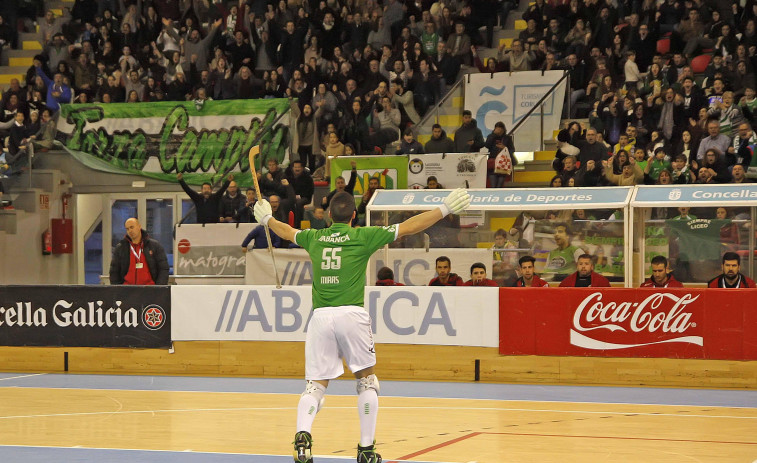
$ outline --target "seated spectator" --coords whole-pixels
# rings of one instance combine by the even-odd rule
[[[470,270],[471,274],[471,279],[464,283],[463,286],[479,286],[498,287],[499,285],[493,280],[486,278],[486,267],[482,262],[477,262],[472,265]]]
[[[732,166],[731,177],[732,175],[731,183],[753,183],[752,179],[746,178],[746,171],[741,164],[736,164]]]
[[[606,178],[611,184],[619,186],[631,186],[643,183],[644,177],[644,173],[636,163],[633,158],[622,165],[622,174],[613,174],[612,161],[605,161],[604,172]]]
[[[485,144],[481,130],[477,126],[476,120],[472,118],[472,113],[468,110],[464,110],[462,117],[462,126],[455,131],[455,137],[454,142],[455,148],[455,152],[463,153],[478,152]]]
[[[425,152],[423,146],[415,139],[412,128],[405,129],[399,149],[394,153],[397,155],[405,155],[424,154]]]
[[[751,279],[740,272],[740,256],[734,252],[727,252],[723,254],[722,263],[722,273],[708,282],[708,288],[755,288],[755,282]]]
[[[196,212],[197,222],[202,224],[209,223],[218,223],[220,218],[221,198],[233,179],[233,175],[229,175],[219,190],[213,193],[211,184],[207,182],[203,183],[201,189],[200,193],[193,190],[184,182],[182,173],[178,173],[177,178],[182,188],[187,194],[193,202]]]
[[[246,236],[241,245],[243,254],[247,252],[251,241],[253,244],[253,249],[266,249],[268,246],[268,239],[266,235],[266,226],[258,225]],[[269,229],[272,247],[277,248],[283,247],[281,238]]]
[[[709,175],[709,179],[714,183],[729,183],[731,180],[731,175],[725,162],[715,149],[710,149],[706,152],[704,161],[699,165],[701,174],[701,168],[705,168]]]
[[[435,176],[429,176],[427,179],[427,184],[425,188],[426,189],[444,189],[444,186],[440,184]]]
[[[709,135],[701,140],[696,156],[696,160],[701,163],[704,159],[707,151],[714,148],[718,154],[724,158],[726,153],[731,145],[731,141],[729,137],[720,132],[720,123],[716,120],[708,120],[706,128]]]
[[[221,198],[221,210],[219,222],[239,222],[239,214],[238,216],[239,209],[244,205],[244,199],[241,194],[239,194],[238,188],[236,182],[230,181],[226,193]]]
[[[577,261],[577,271],[564,279],[559,285],[559,287],[609,287],[611,286],[608,279],[594,271],[594,266],[592,257],[588,254],[582,254]]]
[[[328,209],[331,200],[336,193],[343,191],[353,194],[354,189],[357,179],[356,161],[351,161],[351,172],[349,182],[345,181],[344,177],[338,176],[335,181],[336,189],[332,190],[328,195],[323,198],[321,204],[323,209]]]
[[[446,256],[439,256],[435,262],[435,267],[437,276],[428,283],[429,286],[460,286],[464,285],[463,279],[455,273],[451,273],[451,260]]]
[[[640,285],[641,288],[670,288],[668,287],[684,288],[683,284],[676,280],[672,273],[668,268],[668,261],[666,257],[659,255],[652,257],[651,264],[651,276]]]
[[[328,223],[326,219],[326,215],[324,209],[320,207],[316,207],[311,211],[307,211],[307,219],[309,220],[311,229],[323,229],[328,227]]]
[[[394,274],[392,270],[388,267],[382,267],[377,274],[377,280],[374,286],[404,286],[404,284],[394,281]]]
[[[574,179],[578,173],[576,167],[577,161],[575,156],[566,156],[563,160],[563,167],[562,171],[560,175],[561,181],[561,186],[569,186],[569,181]]]
[[[446,133],[439,124],[434,124],[432,127],[432,135],[430,140],[426,143],[424,148],[425,152],[430,154],[443,153],[451,153],[455,152],[455,144],[446,134]]]

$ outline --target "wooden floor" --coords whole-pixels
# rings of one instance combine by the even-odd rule
[[[656,405],[552,401],[526,401],[432,397],[384,397],[380,398],[378,445],[385,461],[466,462],[703,462],[754,462],[757,458],[757,409],[747,401],[744,407],[722,407],[703,405]],[[14,383],[0,381],[0,445],[14,448],[39,447],[56,450],[62,448],[156,450],[173,452],[177,463],[189,452],[208,452],[204,461],[286,461],[294,428],[295,410],[300,394],[215,391],[146,390],[57,387],[6,387]],[[313,429],[315,462],[330,462],[353,458],[359,427],[355,395],[328,395]],[[107,456],[107,450],[97,450],[106,454],[92,454],[80,461],[127,461]],[[233,453],[240,459],[213,459],[214,455],[229,457]],[[461,392],[476,385],[460,384]],[[1,461],[30,461],[13,459],[12,454]],[[58,455],[53,461],[70,461]],[[469,397],[469,392],[455,395]]]

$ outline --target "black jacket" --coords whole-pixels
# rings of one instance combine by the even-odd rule
[[[231,181],[226,180],[222,186],[217,192],[213,193],[206,199],[203,195],[192,189],[191,189],[182,178],[179,182],[181,186],[187,194],[192,200],[195,206],[197,218],[197,223],[218,223],[221,212],[221,199]]]
[[[157,240],[150,239],[145,229],[141,230],[143,243],[143,250],[146,262],[152,278],[156,285],[167,285],[169,276],[169,266],[165,250]],[[130,263],[130,249],[131,241],[127,234],[115,247],[113,253],[109,272],[111,285],[119,285],[124,283],[124,279],[128,272]]]

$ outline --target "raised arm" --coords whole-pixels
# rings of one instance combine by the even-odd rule
[[[421,213],[410,218],[399,224],[397,237],[399,238],[407,235],[411,235],[425,230],[430,227],[443,218],[450,214],[458,214],[463,211],[470,205],[471,198],[466,189],[456,189],[449,194],[441,206],[433,210]]]

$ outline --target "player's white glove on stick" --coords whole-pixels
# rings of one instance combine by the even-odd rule
[[[450,214],[458,214],[466,209],[470,204],[471,198],[466,189],[459,188],[454,190],[449,194],[440,207],[443,217],[445,217]]]
[[[270,204],[267,200],[264,199],[257,201],[253,208],[256,221],[264,225],[267,225],[272,216],[272,209]]]

